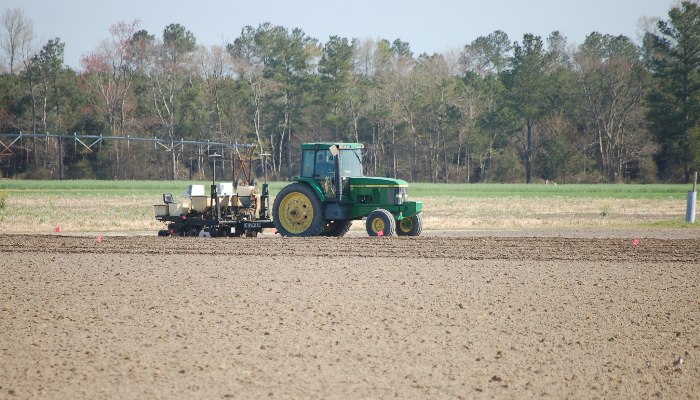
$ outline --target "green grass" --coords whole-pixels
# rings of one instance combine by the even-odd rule
[[[181,187],[183,191],[187,184],[182,182],[162,181],[118,181],[96,180],[0,180],[0,190],[4,190],[8,193],[14,196],[34,196],[38,192],[47,195],[61,196],[62,194],[69,195],[84,194],[100,196],[149,195],[159,195],[166,191],[170,191],[174,187]]]
[[[171,193],[177,197],[184,192],[187,186],[191,184],[204,184],[207,190],[212,181],[118,181],[96,180],[0,180],[0,192],[17,197],[33,197],[39,195],[52,197],[75,196],[114,197],[147,196],[151,196],[155,199],[160,199],[163,193]],[[276,195],[288,182],[270,182],[270,191],[272,196]]]
[[[685,198],[690,189],[689,185],[663,184],[635,185],[631,184],[570,184],[566,185],[520,184],[442,184],[417,183],[409,185],[409,196],[415,199],[423,197],[489,198],[567,198],[578,199],[593,198],[598,199],[602,198],[623,199],[678,199]]]
[[[587,198],[636,199],[684,199],[690,189],[690,185],[666,184],[650,184],[646,185],[630,184],[571,184],[567,185],[517,184],[446,184],[414,183],[409,185],[409,196],[414,199],[420,199],[424,197],[489,198],[562,198],[583,199]],[[209,181],[118,181],[96,180],[0,180],[0,189],[13,196],[35,195],[37,191],[47,195],[58,195],[64,194],[77,195],[112,196],[143,195],[160,197],[161,193],[168,192],[178,195],[190,184],[200,184],[209,185]],[[288,183],[285,182],[270,182],[270,190],[272,197]]]

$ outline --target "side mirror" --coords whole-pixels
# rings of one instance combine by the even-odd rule
[[[164,193],[163,196],[163,202],[166,204],[174,203],[173,197],[171,193]]]

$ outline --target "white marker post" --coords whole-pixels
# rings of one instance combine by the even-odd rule
[[[694,223],[695,221],[696,192],[697,178],[697,170],[694,174],[694,178],[693,189],[691,192],[688,192],[687,205],[686,216],[685,221],[689,223]]]

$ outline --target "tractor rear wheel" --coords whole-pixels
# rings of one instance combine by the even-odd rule
[[[293,183],[283,188],[276,196],[273,207],[273,218],[276,229],[283,236],[318,236],[324,230],[326,223],[324,216],[324,205],[313,190],[308,185],[301,183]]]
[[[333,220],[327,222],[325,228],[320,234],[320,236],[341,237],[345,235],[349,230],[352,224],[352,220]]]
[[[371,212],[368,216],[366,222],[366,229],[369,236],[393,236],[396,230],[396,223],[393,215],[389,211],[382,209],[378,209]]]
[[[404,218],[397,222],[397,234],[400,236],[417,236],[421,235],[423,222],[422,213],[419,213],[411,217]]]

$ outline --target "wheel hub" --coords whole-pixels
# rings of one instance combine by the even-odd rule
[[[403,218],[399,223],[399,228],[404,232],[410,232],[413,226],[413,224],[411,218]]]
[[[372,229],[376,232],[384,231],[385,227],[385,225],[384,221],[380,218],[375,218],[372,222],[371,227],[372,225]]]

